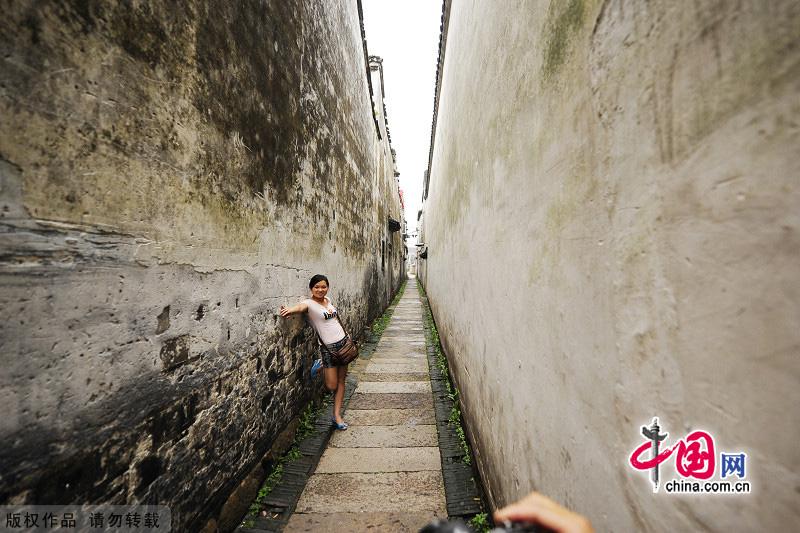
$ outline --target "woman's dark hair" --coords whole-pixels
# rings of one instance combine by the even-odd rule
[[[310,280],[309,285],[309,289],[313,288],[314,286],[315,285],[321,281],[325,281],[328,286],[330,286],[330,282],[326,276],[321,274],[318,274],[313,276]]]

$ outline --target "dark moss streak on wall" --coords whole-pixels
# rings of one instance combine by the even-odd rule
[[[225,242],[253,242],[254,237],[246,227],[265,219],[252,205],[252,199],[268,191],[271,200],[288,207],[296,200],[299,163],[307,138],[300,107],[303,2],[280,2],[269,6],[260,2],[208,3],[184,1],[174,4],[111,2],[60,4],[36,3],[20,14],[12,13],[4,25],[4,36],[24,37],[27,43],[2,41],[7,56],[12,57],[8,91],[11,114],[31,115],[50,130],[46,139],[34,141],[39,145],[12,147],[9,152],[25,149],[43,152],[44,158],[37,158],[38,172],[26,175],[29,190],[42,192],[27,199],[35,216],[77,221],[87,214],[101,219],[108,215],[91,208],[96,204],[122,215],[113,222],[137,226],[137,220],[170,219],[173,206],[185,203],[207,210],[215,234]],[[131,172],[131,161],[147,172],[148,184],[133,182],[123,185],[129,192],[117,198],[104,195],[108,170],[123,176]],[[198,117],[206,130],[198,130],[197,145],[188,145],[180,131],[193,128]],[[98,163],[106,167],[102,173],[83,167]],[[179,233],[172,236],[182,240],[191,236]],[[60,158],[51,157],[48,151],[58,151]],[[13,144],[23,143],[23,139],[8,139]]]
[[[221,132],[239,132],[248,153],[249,162],[242,177],[250,193],[261,193],[267,184],[279,203],[286,203],[291,197],[301,154],[307,137],[301,134],[302,122],[300,101],[301,71],[295,67],[302,56],[302,10],[302,3],[280,2],[268,7],[261,2],[250,1],[209,5],[199,20],[196,36],[196,51],[202,80],[195,98],[195,107],[208,110],[211,120]],[[229,60],[234,57],[238,59],[234,67]]]
[[[547,81],[555,74],[567,58],[568,48],[573,35],[581,29],[585,12],[585,0],[568,0],[568,2],[551,2],[548,14],[549,21],[546,27],[545,36],[546,41],[542,71],[542,82]]]
[[[366,124],[375,121],[367,85],[343,67],[354,62],[367,71],[362,42],[354,41],[349,49],[325,45],[338,30],[303,2],[212,4],[184,1],[177,5],[97,3],[33,6],[21,17],[38,47],[14,49],[21,62],[32,68],[14,71],[15,94],[31,94],[25,113],[39,108],[39,117],[55,135],[34,150],[57,151],[61,157],[46,156],[35,173],[26,173],[27,189],[40,192],[26,199],[34,216],[79,222],[89,215],[94,220],[124,225],[132,231],[152,233],[143,220],[169,221],[183,204],[206,213],[207,230],[196,232],[187,227],[162,224],[166,229],[148,236],[194,242],[202,234],[217,247],[253,245],[258,236],[252,229],[269,222],[253,200],[263,195],[287,209],[317,210],[318,200],[302,185],[301,161],[308,162],[304,174],[333,196],[347,200],[342,207],[355,215],[371,208],[371,199],[359,180],[375,178],[374,151],[362,136]],[[74,93],[60,86],[58,102],[45,101],[37,86],[64,82],[53,71],[76,80]],[[145,171],[145,184],[138,179],[123,183],[124,194],[109,198],[106,187],[133,171]],[[368,244],[362,232],[344,246],[348,253],[361,258]],[[182,134],[199,119],[203,128],[193,140]],[[350,105],[353,98],[370,107],[370,114],[359,113]],[[62,45],[64,39],[76,40],[76,49],[66,53]],[[61,114],[62,103],[75,107],[67,118]],[[101,56],[89,65],[81,63],[89,53]],[[44,23],[50,38],[38,36]],[[7,26],[18,33],[12,19]]]

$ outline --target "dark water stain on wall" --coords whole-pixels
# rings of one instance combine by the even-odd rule
[[[286,203],[290,199],[306,137],[301,135],[300,72],[296,67],[302,56],[301,3],[283,2],[269,6],[260,2],[219,3],[201,14],[195,38],[198,71],[203,78],[194,97],[195,107],[207,111],[210,121],[222,132],[238,132],[248,153],[242,180],[251,194],[261,193],[268,184],[278,203]],[[230,56],[241,59],[233,69],[227,60]]]
[[[565,6],[563,2],[551,2],[544,35],[546,40],[542,73],[542,80],[545,81],[551,78],[565,62],[567,56],[569,45],[573,35],[581,28],[585,12],[585,0],[568,0]]]

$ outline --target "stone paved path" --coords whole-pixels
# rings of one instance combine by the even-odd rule
[[[284,531],[290,532],[311,531],[346,531],[415,532],[433,518],[447,516],[443,481],[426,352],[422,308],[415,279],[409,279],[406,288],[373,355],[360,370],[359,382],[343,417],[351,425],[347,431],[336,431],[302,494],[295,511]]]

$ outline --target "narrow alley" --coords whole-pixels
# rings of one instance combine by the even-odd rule
[[[514,521],[562,532],[782,531],[800,523],[800,414],[800,342],[800,0],[537,0],[500,2],[489,0],[136,0],[8,0],[0,21],[0,531],[38,532],[33,515],[88,531],[201,533],[415,531],[435,518],[464,522],[477,533]]]
[[[425,344],[421,308],[415,280],[410,280],[373,355],[354,370],[361,374],[344,416],[350,426],[346,431],[335,431],[310,480],[285,531],[364,531],[372,528],[376,531],[416,531],[435,516],[445,516],[445,498]]]
[[[438,432],[435,400],[441,402],[432,384],[431,371],[441,379],[434,366],[430,339],[426,340],[424,314],[426,304],[420,298],[416,279],[410,278],[402,295],[392,309],[390,322],[383,331],[375,349],[351,367],[345,415],[349,428],[342,431],[330,429],[330,407],[322,409],[318,417],[319,430],[308,442],[333,433],[315,467],[304,457],[295,463],[311,470],[301,494],[297,489],[298,480],[306,479],[303,475],[288,478],[273,489],[279,496],[265,499],[264,512],[268,519],[260,518],[237,530],[241,533],[264,531],[352,531],[415,532],[435,518],[446,518],[459,512],[459,498],[466,496],[471,502],[464,514],[473,514],[480,508],[474,483],[458,481],[451,467],[443,472],[443,463],[450,465],[447,449],[441,450],[439,432],[448,441],[448,425],[445,416],[439,416]],[[312,458],[316,451],[313,447],[300,446]]]

